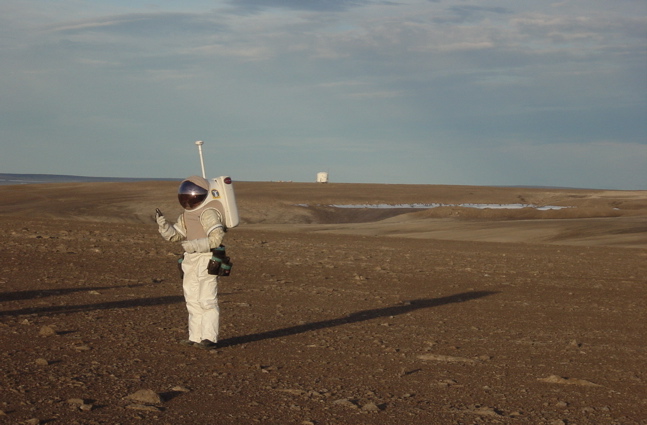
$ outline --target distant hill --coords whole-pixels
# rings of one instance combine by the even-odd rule
[[[59,183],[82,182],[123,182],[146,181],[166,181],[183,180],[180,178],[176,179],[168,178],[128,178],[106,177],[77,176],[71,175],[34,174],[20,174],[0,173],[0,185],[32,184],[43,183]]]
[[[125,182],[148,181],[181,181],[186,177],[180,178],[130,178],[108,177],[83,176],[67,175],[41,174],[22,174],[0,173],[0,185],[36,184],[49,183],[97,182]],[[574,190],[582,189],[587,190],[602,190],[594,188],[578,188],[563,186],[544,186],[522,185],[510,185],[498,186],[494,185],[489,187],[515,188],[524,189],[543,189]],[[434,184],[423,184],[420,186],[428,186]],[[293,183],[292,181],[282,182],[283,183]],[[349,185],[355,183],[345,183]]]

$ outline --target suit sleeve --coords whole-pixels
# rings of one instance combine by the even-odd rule
[[[222,219],[218,211],[214,209],[208,209],[201,215],[201,223],[208,237],[210,248],[216,248],[221,245],[225,235],[224,227],[222,223]]]
[[[182,241],[186,239],[186,227],[184,221],[184,216],[181,214],[178,218],[175,224],[172,226],[175,232],[168,240],[174,242]]]

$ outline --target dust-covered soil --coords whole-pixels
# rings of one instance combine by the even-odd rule
[[[445,186],[235,182],[242,225],[229,231],[225,241],[234,266],[232,275],[220,280],[221,346],[212,352],[178,344],[186,335],[187,314],[176,264],[182,247],[162,240],[153,219],[155,207],[161,208],[172,221],[181,211],[175,197],[177,182],[83,183],[0,186],[0,342],[3,346],[0,367],[0,423],[17,424],[466,424],[645,424],[647,416],[647,192]],[[465,204],[511,204],[570,207],[562,209],[475,209]],[[433,209],[390,208],[335,208],[340,205],[397,204],[445,204]]]

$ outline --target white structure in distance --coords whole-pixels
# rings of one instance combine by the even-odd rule
[[[328,172],[319,172],[318,174],[317,172],[317,177],[316,182],[319,183],[328,183]]]

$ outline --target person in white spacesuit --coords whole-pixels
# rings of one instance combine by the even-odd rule
[[[189,339],[182,341],[183,344],[208,349],[217,349],[219,326],[219,309],[217,295],[219,277],[208,273],[208,264],[212,257],[212,250],[220,246],[225,234],[223,218],[218,210],[212,206],[208,198],[209,182],[201,176],[191,176],[181,183],[178,190],[178,199],[185,211],[179,217],[175,224],[170,224],[161,212],[157,209],[156,218],[161,236],[171,242],[181,242],[185,252],[181,261],[181,266],[183,273],[183,290],[189,317],[188,321]]]

